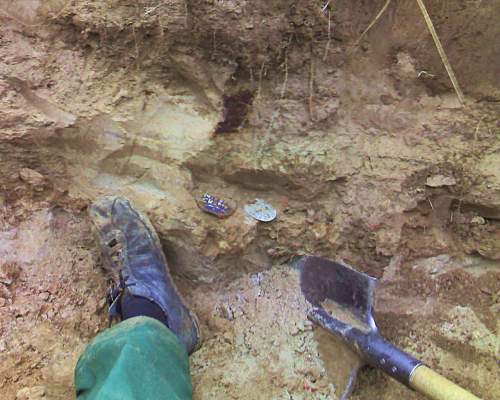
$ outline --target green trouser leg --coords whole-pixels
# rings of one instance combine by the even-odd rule
[[[189,362],[187,352],[175,335],[161,323],[148,317],[136,317],[124,321],[98,335],[89,345],[81,356],[77,364],[75,372],[75,385],[78,400],[192,400],[192,386],[189,371]]]

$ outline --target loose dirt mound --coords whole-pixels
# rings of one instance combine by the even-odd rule
[[[425,2],[467,98],[466,107],[460,107],[414,0],[395,1],[359,44],[355,43],[385,1],[158,1],[26,0],[15,2],[0,0],[0,208],[0,264],[9,284],[0,283],[1,340],[12,345],[2,356],[0,385],[11,398],[20,388],[41,385],[55,399],[70,395],[71,366],[84,342],[104,326],[105,312],[98,307],[105,285],[91,254],[94,250],[82,212],[92,199],[104,194],[125,194],[150,216],[162,239],[176,276],[185,280],[194,305],[202,315],[209,338],[205,348],[192,359],[198,398],[236,398],[251,388],[261,388],[260,398],[334,398],[309,331],[289,336],[302,314],[291,312],[289,329],[248,333],[252,351],[239,339],[253,325],[267,327],[288,302],[260,297],[251,277],[262,276],[287,299],[283,269],[264,272],[300,253],[312,253],[345,260],[386,282],[389,298],[382,312],[383,328],[392,339],[421,355],[427,362],[489,400],[497,397],[498,353],[498,310],[500,243],[500,143],[498,133],[500,82],[494,66],[500,62],[498,45],[500,5],[493,2]],[[233,199],[240,206],[232,217],[222,221],[201,213],[194,198],[205,191]],[[357,392],[360,399],[413,396],[374,372],[364,375]],[[278,208],[278,220],[261,225],[244,214],[243,204],[261,197]],[[268,381],[260,371],[264,355],[251,352],[260,347],[270,349],[267,336],[277,341],[276,370]],[[220,315],[222,304],[242,308],[244,315],[228,320]],[[45,371],[58,352],[63,354],[58,376]],[[211,358],[227,375],[221,384],[219,369],[205,367]],[[306,344],[305,354],[294,350],[298,339]],[[240,305],[238,284],[250,303]],[[307,365],[316,367],[314,376],[302,370]],[[52,224],[61,220],[70,221],[70,228]],[[204,304],[197,293],[203,293],[212,300]]]
[[[29,393],[41,390],[51,399],[67,399],[72,397],[73,369],[79,354],[90,339],[100,330],[106,328],[106,306],[104,300],[106,281],[95,266],[96,261],[91,252],[93,245],[87,224],[82,219],[58,210],[35,212],[31,218],[15,228],[1,232],[0,239],[0,319],[0,382],[3,399],[14,399],[19,389],[28,388]]]

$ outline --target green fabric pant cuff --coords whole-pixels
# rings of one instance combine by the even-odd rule
[[[124,321],[98,335],[88,346],[78,361],[75,372],[75,386],[78,400],[192,400],[192,386],[189,371],[189,362],[188,355],[184,347],[175,335],[164,325],[158,321],[147,317],[136,317]]]

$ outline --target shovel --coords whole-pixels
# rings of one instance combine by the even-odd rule
[[[344,383],[337,388],[341,394],[341,400],[346,400],[352,391],[359,367],[367,364],[380,369],[393,378],[431,399],[438,400],[480,400],[480,399],[432,370],[420,361],[387,341],[380,335],[372,313],[375,289],[377,285],[377,280],[344,264],[313,256],[305,256],[298,261],[301,289],[306,299],[312,306],[309,318],[347,345],[360,362],[352,364],[351,372],[345,375]]]

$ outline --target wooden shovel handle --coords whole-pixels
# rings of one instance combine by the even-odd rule
[[[422,394],[426,395],[429,399],[438,400],[481,400],[481,399],[472,394],[424,365],[419,365],[413,373],[410,379],[410,387]]]

